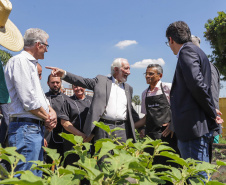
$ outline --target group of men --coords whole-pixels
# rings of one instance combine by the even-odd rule
[[[35,28],[28,29],[25,33],[22,44],[16,50],[20,50],[23,44],[24,51],[10,59],[5,67],[4,76],[1,65],[0,72],[1,77],[0,105],[11,102],[9,106],[9,113],[10,117],[8,133],[8,140],[9,146],[16,146],[18,152],[24,155],[27,162],[19,162],[16,170],[30,170],[32,163],[27,161],[43,160],[44,135],[49,147],[56,147],[60,154],[72,147],[70,143],[62,144],[66,142],[57,134],[63,131],[77,135],[82,136],[85,142],[95,141],[102,138],[109,138],[108,134],[94,125],[93,121],[102,121],[112,129],[119,127],[125,129],[115,131],[116,136],[121,138],[120,142],[124,142],[130,137],[136,143],[135,128],[146,126],[141,132],[154,139],[161,139],[167,141],[172,146],[179,149],[178,153],[185,159],[192,158],[201,161],[209,161],[209,145],[214,132],[219,132],[220,125],[223,121],[218,114],[221,114],[214,102],[213,93],[211,89],[211,64],[203,51],[191,42],[191,33],[187,24],[180,20],[169,25],[166,31],[167,44],[178,58],[177,64],[172,84],[161,82],[163,70],[159,64],[152,64],[147,67],[145,74],[146,81],[149,87],[142,93],[142,113],[146,114],[141,120],[133,108],[132,103],[133,88],[126,83],[127,79],[130,74],[130,66],[126,58],[116,58],[111,65],[111,77],[99,75],[92,79],[79,76],[55,67],[45,67],[52,70],[48,78],[48,84],[51,90],[45,94],[42,89],[40,81],[42,72],[38,63],[38,59],[43,59],[49,47],[48,42],[49,35],[43,30]],[[61,92],[61,79],[73,85],[75,95],[69,98]],[[94,94],[93,98],[84,95],[85,88],[93,90]],[[4,9],[8,4],[1,3],[0,15],[5,14]],[[4,46],[5,41],[0,44],[9,49],[14,49],[14,44]],[[33,173],[42,177],[42,172],[34,170]],[[2,26],[7,27],[8,16]],[[68,159],[67,164],[71,164],[73,159]],[[18,39],[21,39],[21,34]]]
[[[209,147],[214,132],[220,133],[220,124],[224,123],[220,116],[221,112],[216,108],[211,87],[212,82],[211,69],[211,65],[205,53],[197,46],[191,42],[191,33],[187,24],[182,21],[178,21],[169,25],[166,31],[167,44],[171,49],[178,59],[172,85],[167,83],[162,83],[160,80],[163,74],[162,66],[158,65],[149,65],[145,73],[146,81],[149,86],[142,94],[142,111],[145,115],[139,122],[136,115],[133,110],[131,103],[132,88],[125,82],[130,73],[130,69],[128,61],[122,58],[116,59],[111,66],[112,76],[108,78],[100,75],[92,79],[84,78],[55,67],[47,67],[52,70],[52,75],[60,77],[68,83],[75,84],[94,91],[93,101],[87,116],[83,130],[89,142],[94,136],[94,140],[108,137],[107,133],[95,127],[92,123],[94,121],[101,121],[113,128],[117,125],[126,130],[119,131],[115,134],[124,141],[128,138],[132,138],[135,142],[134,129],[134,121],[136,128],[146,125],[145,134],[154,139],[163,139],[170,143],[174,148],[178,147],[180,155],[185,159],[192,158],[201,161],[209,162]],[[207,177],[206,172],[200,174]],[[173,135],[172,131],[174,131],[177,139]]]

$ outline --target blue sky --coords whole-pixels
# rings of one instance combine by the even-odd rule
[[[99,74],[106,75],[110,74],[110,66],[114,58],[122,57],[127,59],[131,65],[144,60],[151,61],[156,60],[165,63],[163,67],[164,72],[162,81],[172,82],[177,59],[170,49],[165,43],[167,40],[165,36],[165,31],[169,24],[175,21],[182,20],[186,22],[189,26],[193,35],[201,37],[201,47],[206,54],[211,54],[211,49],[209,44],[202,35],[205,30],[204,26],[208,19],[216,17],[218,11],[225,11],[226,4],[226,0],[192,0],[188,1],[180,0],[83,0],[66,0],[62,1],[56,0],[40,0],[36,1],[28,0],[11,0],[13,7],[10,18],[24,35],[25,31],[30,28],[40,28],[46,31],[50,36],[48,42],[50,46],[44,60],[40,60],[41,66],[55,66],[84,77],[92,78]],[[143,74],[147,68],[139,68],[131,67],[131,74],[127,81],[134,89],[134,95],[140,95],[147,85]],[[46,82],[50,71],[43,68],[43,72],[42,85],[45,92],[49,90]],[[226,96],[226,86],[221,91],[221,96]],[[127,47],[121,48],[125,43],[131,43]],[[127,40],[127,42],[121,42]]]

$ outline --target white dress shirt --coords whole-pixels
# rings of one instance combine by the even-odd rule
[[[40,81],[38,76],[37,67],[37,61],[32,55],[25,51],[22,51],[21,53],[11,58],[8,62],[5,69],[5,74],[6,82],[9,92],[11,98],[11,102],[9,105],[9,112],[11,117],[25,117],[37,119],[41,120],[42,119],[28,111],[37,109],[43,107],[46,112],[49,113],[49,103],[41,87]]]
[[[170,92],[172,84],[171,83],[167,83],[159,81],[156,85],[152,91],[148,88],[144,91],[143,90],[142,96],[141,111],[141,113],[146,114],[147,112],[146,113],[146,108],[145,101],[146,95],[147,93],[147,97],[152,96],[160,95],[163,94],[161,88],[160,84],[162,83],[163,91],[164,91],[168,101],[170,104]]]
[[[122,83],[118,83],[118,82],[112,75],[112,83],[111,90],[107,106],[106,105],[106,109],[103,115],[102,116],[103,119],[110,120],[115,120],[113,121],[120,120],[126,120],[127,116],[127,100],[125,92],[124,84]]]
[[[179,57],[179,55],[181,50],[184,46],[184,43],[181,48],[179,50],[176,56],[178,59]]]

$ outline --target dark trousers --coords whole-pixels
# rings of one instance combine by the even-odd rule
[[[64,154],[63,147],[63,143],[55,143],[51,138],[48,144],[48,148],[53,149],[57,149],[57,153],[61,154],[59,155],[62,156],[61,160],[62,162]],[[45,152],[44,155],[44,161],[48,164],[52,164],[53,161],[52,160]]]
[[[9,119],[9,115],[8,104],[0,104],[0,108],[3,115],[2,120],[1,118],[0,133],[0,143],[3,145],[1,146],[5,146],[5,143],[8,131]]]
[[[120,137],[119,142],[126,142],[127,138],[125,126],[125,123],[123,123],[119,125],[114,124],[110,124],[104,123],[109,126],[111,130],[117,127],[125,129],[123,130],[119,130],[112,133],[115,137]],[[110,138],[110,137],[107,132],[106,132],[100,128],[98,127],[95,128],[95,133],[94,142],[95,142],[100,139],[106,138]]]
[[[163,156],[155,156],[153,161],[153,165],[158,164],[160,164],[170,166],[177,168],[179,168],[179,165],[175,163],[171,162],[167,162],[167,160],[171,160],[170,158]],[[175,133],[172,139],[170,135],[170,133],[167,137],[163,137],[163,135],[161,138],[162,142],[166,142],[170,143],[167,145],[169,146],[175,150],[177,154],[181,155],[180,154],[179,149],[178,150],[177,143],[177,139],[175,135]],[[145,151],[146,152],[150,154],[151,155],[153,155],[154,149],[152,148],[146,148]],[[160,169],[156,170],[156,172],[160,172],[168,170],[166,169]],[[172,183],[168,181],[166,181],[165,185],[172,185]],[[152,139],[154,139],[153,137]]]
[[[0,131],[0,142],[2,146],[2,147],[6,147],[7,139],[6,140],[8,133],[9,117],[8,104],[0,104],[0,109],[3,116],[1,120]],[[1,164],[8,172],[11,171],[11,167],[9,163],[7,161],[3,160],[0,162],[0,166]]]
[[[123,123],[119,125],[104,123],[110,127],[110,129],[113,129],[117,127],[123,128],[125,130],[119,130],[112,133],[115,137],[120,137],[119,142],[126,142],[127,139],[125,127],[125,123]],[[95,131],[94,144],[97,140],[105,138],[110,138],[110,137],[107,132],[106,132],[100,128],[99,127],[95,127]],[[98,160],[98,165],[100,166],[104,160],[107,156],[103,156],[102,158]]]

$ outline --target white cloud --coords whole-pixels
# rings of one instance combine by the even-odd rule
[[[123,40],[125,41],[121,41],[116,44],[115,47],[117,47],[121,49],[123,49],[128,46],[135,44],[138,44],[138,42],[134,40]]]
[[[141,61],[134,63],[136,64],[131,65],[132,68],[145,68],[150,64],[158,64],[162,66],[165,64],[164,60],[161,58],[157,58],[159,59],[144,59]]]

